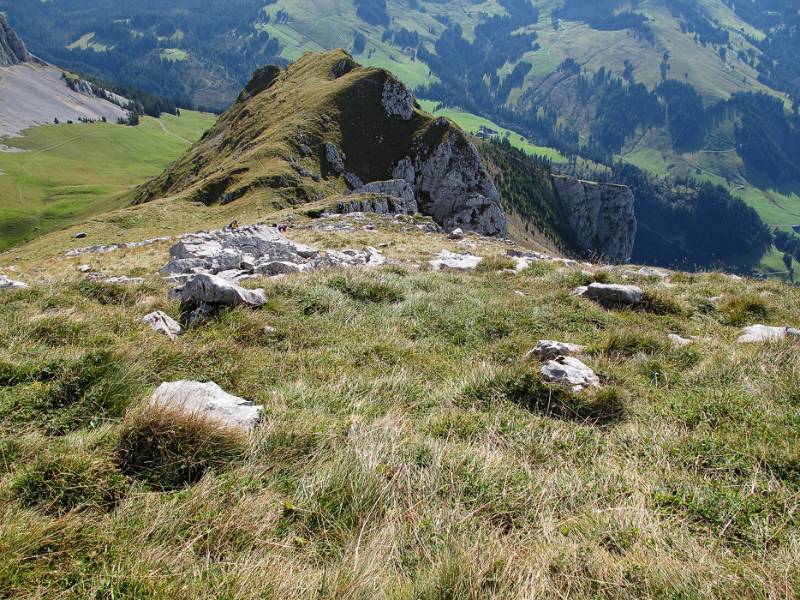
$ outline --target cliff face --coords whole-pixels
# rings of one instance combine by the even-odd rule
[[[477,151],[462,130],[446,119],[438,119],[420,109],[409,90],[385,70],[358,66],[346,52],[340,50],[318,54],[307,54],[285,70],[270,66],[258,71],[234,104],[182,159],[137,192],[137,203],[165,196],[176,196],[209,204],[261,202],[268,201],[283,206],[311,202],[359,189],[368,184],[392,197],[386,190],[408,191],[396,182],[404,179],[420,212],[433,218],[447,230],[458,228],[487,235],[506,236],[507,227],[498,192]]]
[[[12,66],[24,62],[30,61],[31,57],[24,43],[8,23],[4,15],[0,14],[0,66]]]
[[[637,222],[634,211],[634,197],[629,187],[613,184],[589,182],[565,176],[553,175],[553,184],[565,215],[574,234],[577,245],[585,252],[611,262],[625,262],[631,259],[637,228]]]

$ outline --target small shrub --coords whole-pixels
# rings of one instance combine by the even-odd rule
[[[475,272],[487,273],[490,272],[494,272],[511,269],[512,271],[516,266],[516,262],[511,257],[505,256],[491,256],[483,259],[478,265]]]
[[[163,408],[150,407],[127,416],[118,435],[115,454],[117,464],[123,473],[136,478],[159,490],[172,490],[196,483],[209,469],[222,469],[243,456],[247,445],[246,436],[221,424],[198,415],[191,415]]]
[[[686,313],[686,309],[680,301],[673,297],[660,292],[651,291],[644,293],[643,304],[643,309],[647,312],[659,315],[681,315]]]
[[[361,302],[380,303],[396,303],[404,300],[404,293],[400,288],[383,282],[369,279],[364,280],[357,279],[343,275],[337,275],[328,279],[327,285],[345,294],[354,300]]]
[[[603,352],[608,355],[626,356],[627,357],[642,353],[650,355],[663,351],[666,347],[665,342],[654,336],[636,332],[620,332],[609,335],[604,345]]]
[[[121,285],[113,284],[108,284],[97,281],[91,281],[85,280],[74,285],[81,296],[102,305],[128,305],[133,303],[135,297],[130,288]]]
[[[612,422],[622,419],[625,411],[625,397],[620,389],[612,387],[596,390],[587,390],[578,394],[574,393],[566,387],[545,382],[537,374],[526,371],[507,371],[469,386],[463,395],[466,400],[487,406],[501,401],[510,401],[532,411],[546,416],[568,420],[585,421],[599,424]]]
[[[767,305],[763,298],[755,295],[747,295],[743,296],[736,296],[725,301],[721,308],[726,323],[733,326],[743,326],[748,324],[754,320],[766,320],[769,314]]]
[[[124,495],[126,487],[125,479],[107,458],[83,452],[71,452],[61,453],[49,452],[26,467],[12,482],[11,493],[24,506],[38,508],[50,514],[60,515],[76,510],[112,510]]]

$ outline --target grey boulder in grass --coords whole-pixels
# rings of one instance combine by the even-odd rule
[[[4,290],[25,289],[29,287],[26,283],[10,279],[4,276],[0,275],[0,290]]]
[[[527,353],[528,358],[536,357],[543,360],[556,358],[560,356],[566,356],[579,353],[583,351],[584,347],[580,345],[550,340],[540,340],[534,348]]]
[[[792,336],[800,340],[800,330],[788,327],[775,327],[758,324],[743,328],[737,342],[744,343],[760,343],[780,341]]]
[[[639,287],[630,285],[610,284],[605,284],[594,282],[588,286],[579,288],[575,291],[578,295],[593,300],[606,307],[631,306],[636,306],[642,303],[644,299],[644,293]]]
[[[162,311],[155,311],[146,315],[139,320],[147,325],[155,331],[164,335],[174,342],[183,331],[183,328],[178,322]]]
[[[173,289],[170,293],[170,299],[178,299],[187,306],[194,307],[208,306],[219,307],[234,307],[243,305],[255,308],[262,306],[267,302],[266,294],[263,289],[248,290],[220,277],[204,273],[199,273],[190,277],[183,286]]]
[[[151,406],[174,410],[198,417],[215,421],[225,426],[246,431],[251,431],[259,421],[263,407],[256,405],[252,402],[225,392],[220,386],[213,382],[202,383],[197,381],[182,380],[162,383],[155,391],[150,401]]]
[[[574,392],[580,392],[588,388],[596,388],[600,386],[600,382],[599,378],[592,369],[579,360],[573,357],[561,356],[554,360],[550,360],[540,368],[540,373],[545,380],[567,386]]]

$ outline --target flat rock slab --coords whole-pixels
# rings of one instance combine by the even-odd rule
[[[204,383],[186,380],[162,383],[156,390],[151,399],[151,405],[168,408],[216,421],[231,428],[249,431],[258,423],[263,407],[256,405],[252,402],[230,394],[226,392],[215,383],[211,382]]]
[[[610,284],[606,284],[594,282],[588,286],[581,288],[575,291],[581,296],[593,300],[606,307],[636,306],[642,303],[644,299],[644,293],[639,287],[630,285]]]
[[[563,342],[548,340],[540,340],[534,348],[528,352],[528,357],[535,357],[543,360],[556,358],[560,356],[567,356],[583,352],[584,347],[580,345]]]
[[[574,392],[580,392],[588,388],[595,388],[600,386],[600,381],[598,377],[592,369],[576,358],[567,356],[561,356],[554,360],[550,360],[540,368],[540,373],[545,380],[567,386]]]
[[[737,341],[741,343],[764,343],[780,341],[790,337],[795,337],[800,339],[800,330],[788,327],[775,327],[758,324],[743,328],[740,336]]]
[[[146,315],[139,320],[150,327],[155,331],[160,333],[166,336],[174,342],[183,332],[183,328],[178,322],[162,311],[155,311]]]
[[[464,271],[475,270],[482,260],[482,257],[470,254],[458,254],[443,249],[434,260],[429,261],[430,266],[437,271],[448,269],[452,269]]]

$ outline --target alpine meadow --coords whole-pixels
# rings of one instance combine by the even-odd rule
[[[791,0],[174,0],[0,0],[0,599],[345,599],[349,600],[720,599],[800,598],[800,287],[800,8]]]

